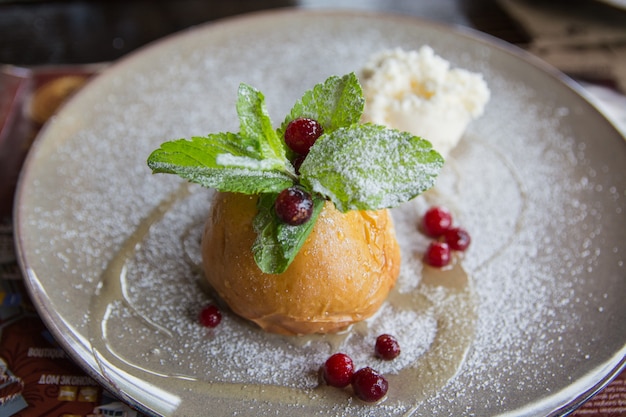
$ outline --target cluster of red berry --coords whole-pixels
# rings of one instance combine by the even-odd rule
[[[322,376],[327,385],[339,388],[344,388],[350,385],[355,395],[360,399],[366,402],[376,402],[384,398],[388,390],[388,382],[384,376],[369,366],[360,369],[355,372],[353,360],[347,355],[343,353],[335,353],[327,359],[321,370]],[[396,338],[388,334],[384,334],[377,337],[374,350],[376,357],[386,360],[392,360],[400,354],[400,347]]]
[[[292,225],[299,225],[305,223],[311,218],[313,210],[313,203],[311,194],[297,186],[292,186],[282,191],[278,196],[275,202],[275,212],[280,219],[287,224]],[[310,149],[318,138],[323,134],[323,128],[317,121],[307,118],[296,118],[287,125],[284,136],[285,142],[290,149],[297,155],[292,162],[297,173],[300,166],[306,157]]]
[[[422,231],[427,235],[437,240],[430,243],[424,255],[424,262],[429,265],[436,267],[443,267],[448,265],[452,258],[452,251],[465,251],[468,247],[471,241],[469,233],[464,229],[460,227],[453,227],[453,219],[451,214],[446,208],[437,206],[429,209],[425,214],[422,220]]]

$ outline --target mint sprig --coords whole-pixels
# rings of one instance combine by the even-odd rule
[[[333,76],[309,90],[295,104],[278,129],[274,129],[266,109],[264,96],[257,90],[245,84],[240,85],[236,107],[240,122],[240,133],[219,133],[187,140],[183,139],[164,143],[148,157],[148,166],[156,173],[174,173],[190,181],[225,192],[235,192],[259,195],[258,212],[253,223],[257,237],[251,249],[257,264],[263,272],[275,274],[284,272],[295,257],[313,228],[326,200],[331,200],[340,211],[357,210],[374,210],[393,207],[411,199],[432,186],[443,164],[443,158],[434,150],[429,142],[411,134],[371,124],[359,124],[364,105],[361,87],[355,74],[351,73],[341,77]],[[274,213],[274,202],[279,191],[294,185],[302,186],[313,195],[314,209],[312,218],[303,225],[293,226],[282,223]],[[319,122],[325,133],[316,140],[297,175],[289,159],[295,157],[284,141],[284,133],[290,121],[306,116]]]

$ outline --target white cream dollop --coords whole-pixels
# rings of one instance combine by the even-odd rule
[[[373,55],[361,71],[361,82],[366,102],[362,121],[383,125],[414,134],[430,141],[435,149],[445,157],[457,145],[469,123],[481,115],[490,97],[490,91],[481,74],[458,68],[452,68],[448,61],[435,54],[430,46],[423,46],[417,51],[406,51],[399,48],[383,51]]]

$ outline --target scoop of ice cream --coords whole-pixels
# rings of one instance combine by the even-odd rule
[[[327,202],[303,247],[285,272],[277,275],[263,273],[255,263],[251,249],[256,236],[252,226],[258,197],[232,193],[217,193],[207,220],[202,241],[202,252],[205,275],[210,285],[235,313],[254,322],[267,331],[289,335],[336,332],[373,315],[384,301],[397,279],[400,263],[400,252],[389,210],[339,212],[332,203]]]
[[[433,49],[425,45],[418,51],[405,51],[399,48],[374,54],[362,70],[361,81],[366,102],[362,121],[384,125],[422,137],[431,142],[434,148],[445,157],[456,146],[470,121],[481,115],[490,96],[490,92],[481,74],[458,68],[451,69],[450,63],[434,53]]]

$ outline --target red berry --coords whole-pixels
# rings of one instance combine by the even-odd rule
[[[452,215],[445,207],[432,207],[424,214],[422,225],[424,232],[431,237],[439,237],[447,230],[451,228],[452,222]]]
[[[458,227],[447,230],[443,235],[445,242],[449,245],[450,249],[460,251],[465,251],[468,247],[471,241],[470,235],[465,229]]]
[[[352,359],[344,353],[336,353],[328,358],[323,367],[323,377],[325,382],[330,386],[342,388],[350,384],[354,373],[354,368]]]
[[[388,334],[384,334],[377,337],[375,345],[375,355],[380,358],[386,360],[390,360],[395,358],[401,353],[400,346],[397,340],[394,336]]]
[[[357,371],[352,378],[352,385],[355,395],[362,400],[368,402],[375,402],[380,400],[386,395],[388,388],[388,381],[380,374],[368,366]]]
[[[315,142],[323,133],[323,128],[317,121],[307,118],[299,118],[291,121],[287,126],[284,137],[287,145],[295,152],[301,155],[306,155]]]
[[[275,202],[275,212],[282,221],[290,225],[299,225],[304,223],[310,219],[313,211],[313,202],[310,194],[298,187],[291,187],[282,191],[278,196]]]
[[[208,305],[202,309],[199,315],[199,319],[201,324],[206,327],[215,328],[221,321],[222,316],[220,311],[217,306],[213,305]]]
[[[446,243],[436,241],[431,243],[428,247],[424,256],[424,262],[429,265],[436,267],[443,267],[449,264],[451,257],[450,246]]]

